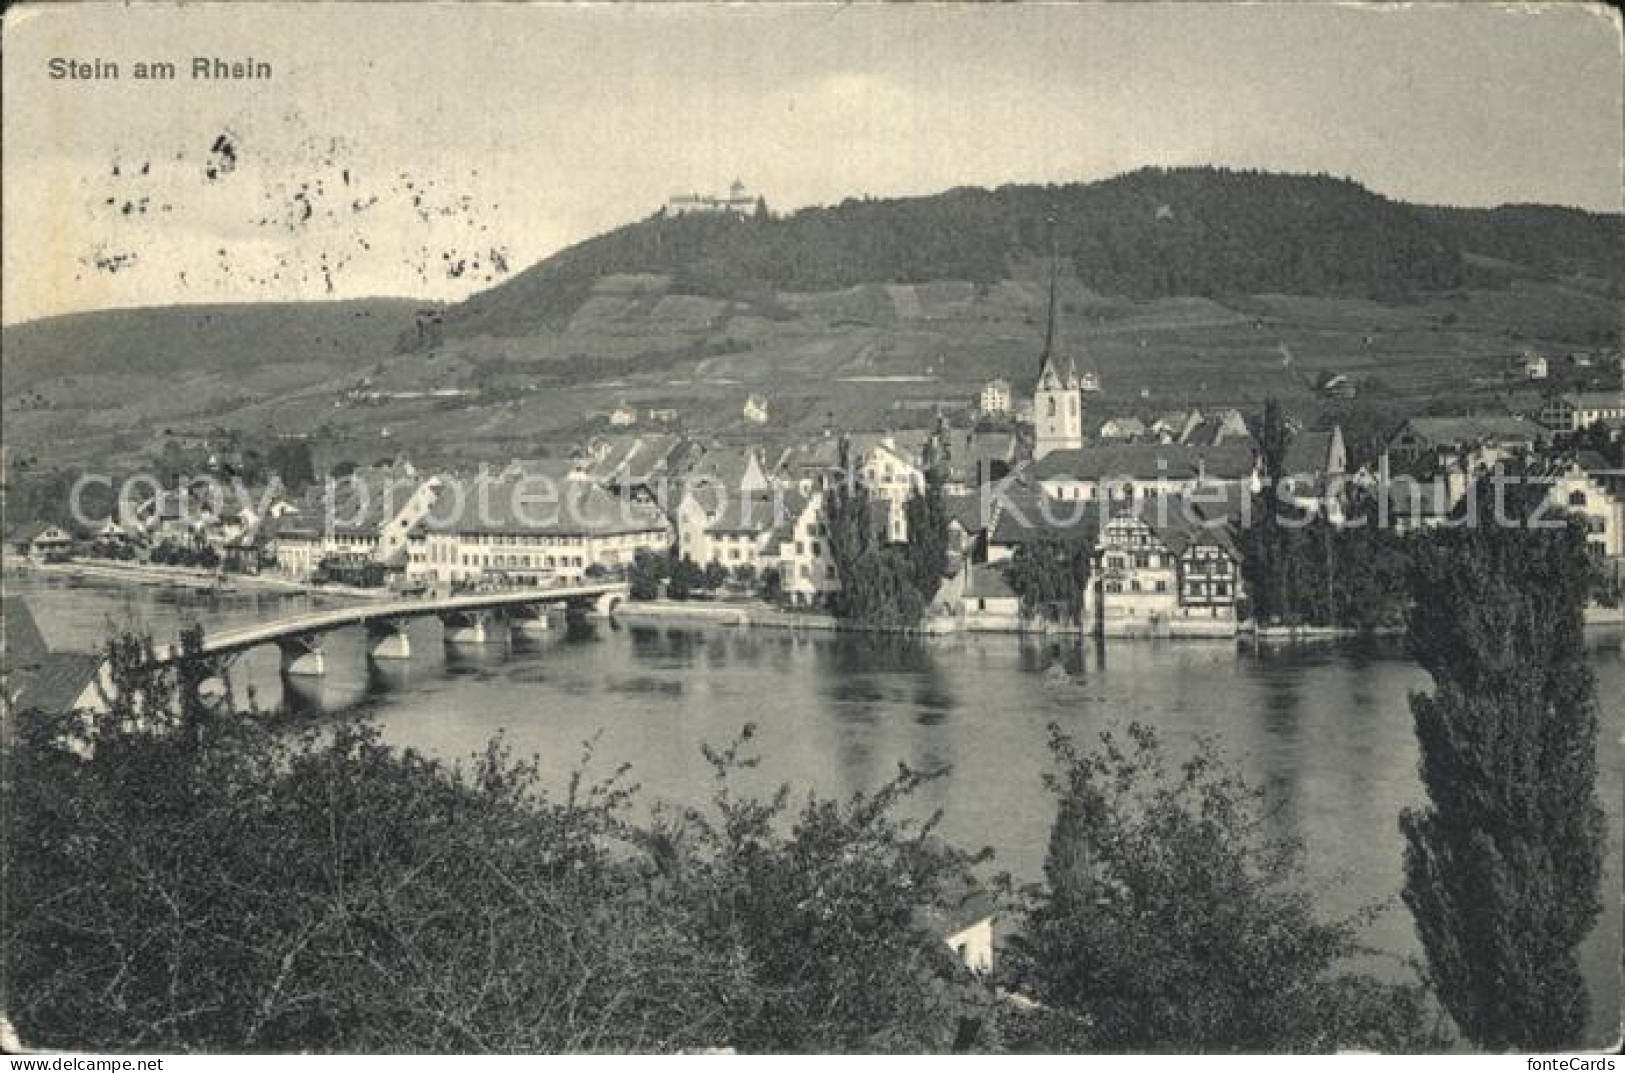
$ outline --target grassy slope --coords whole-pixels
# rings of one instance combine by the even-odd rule
[[[766,391],[775,419],[763,434],[783,436],[817,429],[831,411],[852,426],[901,424],[898,402],[969,399],[981,380],[1002,375],[1026,392],[1039,346],[1045,289],[1043,261],[1022,254],[1021,226],[1014,229],[1000,278],[992,280],[863,278],[847,286],[802,290],[694,273],[715,250],[761,239],[759,220],[690,233],[697,246],[656,251],[659,225],[649,221],[583,243],[448,311],[445,344],[429,352],[396,353],[417,304],[401,301],[118,311],[38,322],[5,330],[6,443],[85,457],[138,448],[163,428],[219,422],[257,432],[322,432],[328,451],[360,459],[402,452],[457,459],[539,452],[592,430],[590,415],[620,401],[680,409],[687,427],[739,432],[739,408],[748,391]],[[1618,219],[1528,206],[1489,211],[1413,209],[1334,183],[1328,200],[1344,213],[1372,204],[1386,234],[1416,224],[1460,253],[1464,283],[1405,301],[1263,293],[1129,299],[1096,294],[1084,245],[1063,282],[1063,335],[1083,366],[1099,368],[1108,391],[1101,410],[1156,409],[1199,403],[1251,406],[1272,393],[1310,406],[1315,375],[1333,369],[1380,382],[1397,411],[1441,397],[1492,408],[1507,388],[1494,383],[1507,356],[1530,344],[1559,353],[1619,331],[1619,305],[1607,296],[1619,253],[1605,241]],[[779,247],[748,253],[764,271],[805,275],[801,257],[844,236],[836,221],[903,213],[902,235],[929,225],[931,205],[987,222],[990,204],[1029,208],[1054,188],[1018,188],[1014,193],[973,191],[896,203],[869,202],[795,216],[801,222],[773,232]],[[381,388],[484,387],[480,399],[337,409],[337,393],[364,373]],[[1179,233],[1178,242],[1197,241],[1216,221],[1202,174],[1178,177],[1206,215]],[[864,274],[899,251],[864,247],[838,270]],[[1144,185],[1107,190],[1135,212],[1149,204]],[[1220,185],[1266,181],[1226,174]],[[675,259],[676,271],[647,270]],[[1329,189],[1312,180],[1298,192]]]

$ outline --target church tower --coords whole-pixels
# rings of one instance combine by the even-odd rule
[[[1064,377],[1059,371],[1060,343],[1058,325],[1057,292],[1058,257],[1052,252],[1052,260],[1046,335],[1035,392],[1033,414],[1035,437],[1033,456],[1035,461],[1056,450],[1077,449],[1083,446],[1083,404],[1081,386],[1073,359],[1068,355]]]

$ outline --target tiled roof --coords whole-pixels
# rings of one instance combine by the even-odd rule
[[[749,533],[760,534],[776,529],[793,508],[798,511],[804,500],[793,493],[775,496],[772,492],[748,496],[728,495],[723,498],[720,513],[712,516],[706,527],[709,533]]]
[[[741,488],[753,457],[757,460],[759,468],[763,468],[759,451],[754,447],[714,447],[707,450],[689,470],[682,480],[690,487],[706,485],[737,491]]]
[[[1002,496],[990,539],[991,543],[1008,546],[1031,543],[1046,539],[1057,539],[1084,543],[1092,546],[1097,536],[1101,519],[1100,504],[1078,500],[1062,500],[1031,493],[1009,493]]]
[[[787,446],[775,464],[774,469],[779,472],[790,472],[809,469],[817,470],[835,468],[840,464],[840,441],[836,437],[828,436],[816,440]],[[851,455],[854,461],[860,456],[855,448]]]
[[[1565,394],[1560,398],[1577,409],[1593,410],[1598,409],[1617,409],[1625,406],[1625,395],[1618,391],[1603,391],[1601,392],[1581,392]]]
[[[1473,442],[1510,440],[1517,442],[1533,441],[1540,438],[1542,431],[1538,425],[1523,416],[1485,416],[1425,417],[1411,418],[1401,431],[1409,430],[1417,437],[1425,441],[1441,444],[1456,444]]]
[[[943,499],[944,506],[950,521],[958,521],[967,533],[977,533],[989,527],[992,517],[995,500],[993,496],[978,490],[959,495],[944,494]]]
[[[7,532],[6,539],[8,543],[16,544],[31,543],[50,530],[63,528],[48,522],[36,521],[37,522],[22,523]]]
[[[627,485],[652,483],[663,476],[670,480],[674,475],[674,457],[683,443],[682,437],[672,434],[620,436],[607,441],[608,449],[601,457],[586,460],[581,468],[592,478],[600,482]]]
[[[1211,480],[1241,480],[1251,476],[1255,467],[1253,452],[1249,444],[1226,443],[1217,447],[1203,448],[1177,444],[1143,444],[1103,445],[1052,452],[1033,464],[1029,472],[1038,479],[1059,478],[1093,482],[1108,479],[1150,480],[1159,478],[1177,480],[1194,479],[1200,474]]]
[[[40,662],[29,668],[16,671],[8,680],[7,688],[13,691],[15,707],[19,710],[36,710],[46,712],[63,712],[69,710],[83,692],[95,682],[103,660],[97,653],[48,653]]]
[[[1115,435],[1140,435],[1147,431],[1145,423],[1135,416],[1112,417],[1102,421],[1100,426],[1101,434],[1105,435],[1105,431],[1109,426],[1115,430]]]
[[[794,539],[794,525],[806,510],[812,498],[792,490],[784,494],[784,508],[778,525],[770,536],[770,545],[775,552],[779,546]]]
[[[0,603],[0,629],[3,633],[4,647],[4,669],[15,670],[37,664],[50,652],[26,600],[22,597],[6,596]]]
[[[1126,507],[1128,512],[1148,524],[1168,548],[1177,555],[1193,544],[1214,544],[1239,557],[1230,533],[1227,514],[1221,509],[1213,510],[1199,499],[1177,495],[1141,497]]]
[[[1320,473],[1326,469],[1333,441],[1334,434],[1332,430],[1305,430],[1293,436],[1288,445],[1285,460],[1286,473]]]
[[[1016,595],[1006,579],[1003,569],[997,564],[977,564],[971,566],[965,590],[965,596],[976,598],[1008,598]]]
[[[600,536],[663,530],[667,523],[657,509],[609,492],[591,481],[571,480],[550,486],[529,480],[484,478],[471,481],[449,481],[443,484],[421,526],[430,531],[462,533],[501,533],[566,536]]]

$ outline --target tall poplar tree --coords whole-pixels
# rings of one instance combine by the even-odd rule
[[[1428,804],[1400,816],[1407,843],[1403,897],[1413,916],[1441,1000],[1469,1041],[1487,1050],[1553,1050],[1575,1045],[1587,1021],[1588,996],[1575,951],[1597,920],[1605,822],[1596,794],[1597,708],[1593,675],[1583,656],[1582,613],[1590,565],[1582,529],[1573,524],[1553,530],[1486,523],[1427,535],[1416,549],[1411,569],[1410,643],[1414,656],[1435,682],[1433,692],[1412,694],[1411,701]]]

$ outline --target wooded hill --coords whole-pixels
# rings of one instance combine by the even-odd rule
[[[1092,184],[960,188],[929,197],[851,200],[783,215],[667,217],[663,212],[577,244],[447,311],[446,335],[520,336],[560,327],[583,302],[597,279],[615,273],[657,273],[672,277],[672,291],[748,301],[772,315],[774,292],[832,291],[865,283],[919,283],[958,279],[983,284],[1013,276],[1014,266],[1047,256],[1052,241],[1083,283],[1099,293],[1140,298],[1276,293],[1403,302],[1426,292],[1501,285],[1518,276],[1577,279],[1590,287],[1617,292],[1625,272],[1625,217],[1544,206],[1510,206],[1487,210],[1416,206],[1382,197],[1347,179],[1206,168],[1146,169]]]

